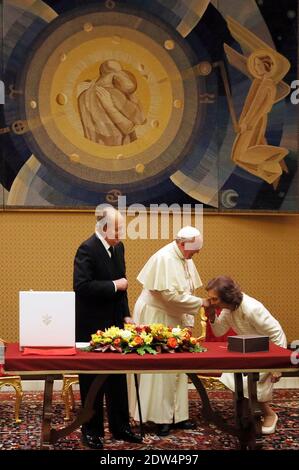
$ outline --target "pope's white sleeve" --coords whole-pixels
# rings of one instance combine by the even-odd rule
[[[215,319],[214,323],[210,323],[212,328],[213,333],[217,336],[221,336],[225,334],[229,329],[231,326],[229,319],[230,318],[230,314],[228,311],[222,310],[219,316],[216,316]]]
[[[182,292],[180,293],[176,291],[168,290],[164,290],[159,292],[161,298],[167,305],[167,309],[170,315],[179,317],[184,314],[196,315],[198,313],[199,309],[202,305],[202,299],[191,294]],[[173,307],[173,310],[170,309]]]
[[[248,312],[248,318],[250,324],[251,324],[258,334],[263,335],[269,336],[270,340],[277,345],[286,348],[287,344],[286,337],[280,324],[279,323],[264,306],[264,305],[260,303]]]

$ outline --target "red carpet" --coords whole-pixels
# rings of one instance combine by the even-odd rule
[[[197,423],[197,430],[191,431],[173,430],[171,435],[163,438],[155,435],[153,424],[145,424],[145,436],[143,444],[137,445],[113,440],[110,436],[106,422],[105,437],[105,449],[110,450],[138,449],[143,450],[223,450],[236,449],[237,439],[205,423],[200,417],[200,403],[196,391],[189,391],[190,399],[189,403],[191,419]],[[19,425],[14,423],[14,393],[0,393],[0,450],[14,450],[39,449],[42,407],[42,393],[26,392],[24,396],[20,414],[22,421]],[[273,406],[279,417],[276,434],[265,436],[263,449],[268,450],[299,450],[299,390],[276,390],[274,395]],[[212,406],[222,412],[224,417],[233,420],[233,409],[230,392],[226,391],[209,392]],[[57,450],[85,450],[80,441],[80,431],[76,431],[67,437],[59,441],[53,448]],[[64,414],[64,407],[58,391],[55,395],[54,405],[55,415],[53,422],[56,427],[64,426],[63,418]]]

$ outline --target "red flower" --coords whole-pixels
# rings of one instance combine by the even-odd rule
[[[121,342],[121,338],[116,338],[113,342],[113,343],[115,346],[119,346]]]
[[[133,341],[135,341],[133,342],[137,345],[142,345],[144,341],[143,340],[140,336],[135,336]]]
[[[145,331],[145,326],[141,325],[137,325],[135,328],[137,333],[142,333],[140,332]]]
[[[171,347],[172,348],[176,348],[178,344],[176,338],[172,337],[168,338],[167,342],[167,346]]]

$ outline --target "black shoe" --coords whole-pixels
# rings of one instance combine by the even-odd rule
[[[82,443],[92,449],[103,449],[103,438],[100,436],[96,434],[91,434],[87,431],[82,431],[82,435],[81,437]]]
[[[179,429],[188,430],[192,430],[196,428],[196,424],[188,420],[184,420],[186,421],[180,421],[182,422],[175,423],[175,427]]]
[[[159,436],[165,436],[169,435],[171,427],[171,425],[169,424],[157,424],[157,430],[156,434]]]
[[[123,431],[115,434],[114,432],[113,437],[117,440],[121,440],[134,443],[142,443],[142,437],[139,435],[135,434],[130,430],[125,430]]]

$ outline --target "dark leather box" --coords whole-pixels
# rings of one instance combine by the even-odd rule
[[[229,351],[245,353],[265,351],[269,351],[269,336],[253,335],[237,335],[235,336],[228,336],[227,341],[228,339],[228,349]]]

